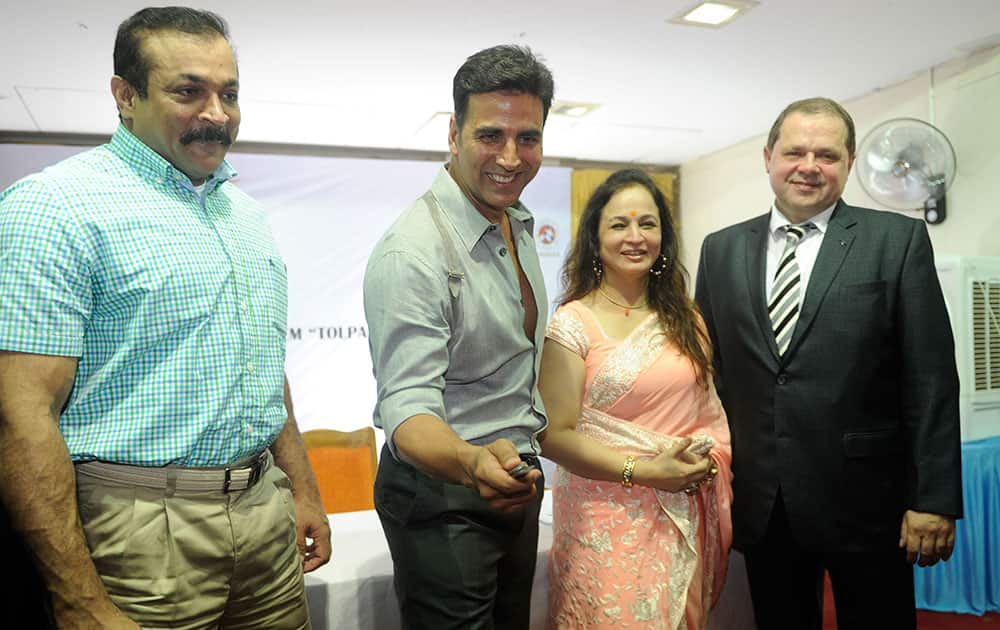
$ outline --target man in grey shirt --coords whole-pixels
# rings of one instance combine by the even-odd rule
[[[499,45],[470,56],[454,77],[454,112],[449,131],[450,163],[441,169],[428,192],[399,217],[376,246],[365,273],[364,298],[378,397],[373,421],[387,434],[375,486],[375,502],[394,561],[396,589],[404,622],[407,628],[527,628],[543,481],[537,465],[538,433],[545,428],[545,416],[536,384],[548,303],[533,238],[533,217],[517,199],[537,172],[542,158],[542,132],[553,94],[552,73],[526,48]]]

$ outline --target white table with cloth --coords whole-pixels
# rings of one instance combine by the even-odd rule
[[[393,570],[391,557],[375,510],[329,515],[332,530],[333,554],[331,562],[305,577],[309,609],[314,630],[394,630],[402,627],[393,584]],[[752,615],[741,555],[733,553],[730,560],[730,573],[719,603],[713,611],[709,625],[712,630],[740,630],[753,628]],[[548,555],[552,540],[551,515],[551,495],[547,490],[540,516],[538,551],[531,603],[531,630],[544,630],[546,621],[548,588]]]

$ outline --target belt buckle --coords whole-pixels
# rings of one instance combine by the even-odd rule
[[[246,482],[246,486],[240,490],[249,489],[262,477],[266,461],[266,455],[263,453],[249,465],[249,474]],[[231,488],[233,468],[228,467],[224,469],[224,476],[223,493],[228,493]]]
[[[247,483],[247,488],[249,488],[257,483],[263,475],[264,468],[266,463],[266,457],[263,452],[251,465],[250,474]]]

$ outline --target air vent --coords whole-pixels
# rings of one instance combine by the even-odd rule
[[[976,392],[1000,391],[1000,281],[972,281],[972,318],[974,373],[975,387]]]

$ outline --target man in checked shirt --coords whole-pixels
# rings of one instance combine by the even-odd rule
[[[111,89],[122,121],[110,142],[23,179],[0,195],[0,499],[31,550],[51,596],[56,623],[64,628],[308,628],[302,573],[326,563],[331,555],[329,526],[290,406],[283,371],[286,319],[286,273],[261,207],[227,181],[236,173],[223,159],[240,126],[238,71],[224,21],[212,13],[173,7],[141,10],[119,26]]]

